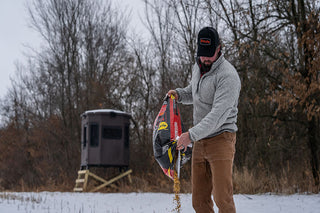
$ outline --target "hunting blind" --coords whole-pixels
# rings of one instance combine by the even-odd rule
[[[125,167],[129,166],[129,134],[130,114],[121,111],[105,109],[93,110],[87,111],[81,115],[82,119],[81,155],[81,167],[98,166],[102,166]]]
[[[91,191],[96,191],[101,188],[108,185],[121,178],[128,175],[130,182],[131,182],[130,174],[133,170],[128,170],[129,162],[129,128],[131,115],[125,112],[109,109],[101,109],[97,110],[92,110],[84,112],[81,116],[81,126],[82,130],[81,139],[81,162],[80,171],[78,171],[78,177],[74,191],[85,191],[89,175],[90,176],[103,183],[103,184]],[[98,167],[114,167],[125,168],[125,172],[108,181],[90,172],[89,171],[89,167]],[[81,183],[84,185],[81,188],[77,185]]]

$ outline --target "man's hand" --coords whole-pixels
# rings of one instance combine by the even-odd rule
[[[168,97],[172,97],[170,96],[173,95],[177,101],[178,99],[178,95],[176,91],[174,90],[169,90],[169,92],[167,94]]]
[[[182,150],[184,153],[187,149],[187,146],[192,142],[189,136],[189,132],[184,132],[186,133],[182,133],[178,140],[177,144],[177,148],[175,149],[179,150]]]

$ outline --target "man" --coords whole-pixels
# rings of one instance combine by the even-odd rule
[[[198,34],[197,64],[194,64],[191,82],[187,87],[168,91],[168,95],[174,95],[178,102],[185,104],[193,104],[193,118],[194,126],[181,135],[177,143],[177,150],[185,149],[192,142],[194,142],[192,161],[192,201],[193,207],[197,213],[208,213],[214,212],[213,207],[212,195],[220,213],[231,213],[235,212],[235,207],[233,199],[232,169],[235,150],[237,124],[236,126],[238,108],[237,107],[241,84],[238,74],[234,67],[226,60],[221,52],[221,46],[219,36],[216,30],[211,27],[204,27]]]

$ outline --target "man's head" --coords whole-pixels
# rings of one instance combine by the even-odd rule
[[[197,57],[200,57],[201,62],[207,65],[212,64],[217,58],[221,47],[220,45],[220,41],[218,33],[213,27],[206,27],[202,29],[201,29],[198,34],[198,40],[197,45],[198,43]]]

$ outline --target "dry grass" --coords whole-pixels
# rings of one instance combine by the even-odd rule
[[[264,171],[254,173],[249,171],[245,168],[240,171],[234,168],[233,180],[234,184],[234,193],[254,194],[270,192],[290,194],[295,193],[319,193],[319,187],[316,187],[313,182],[313,178],[311,173],[307,171],[302,171],[289,172],[285,170],[279,171],[279,174],[272,174],[268,175],[268,173]]]
[[[234,193],[253,194],[270,192],[290,194],[295,193],[319,193],[320,188],[315,186],[311,171],[302,169],[293,171],[286,168],[281,169],[277,174],[268,172],[262,169],[249,171],[248,168],[238,169],[235,166],[233,174]],[[142,173],[135,171],[131,174],[132,183],[130,184],[127,178],[124,178],[114,184],[116,188],[106,187],[99,192],[122,192],[126,193],[131,192],[151,192],[174,193],[174,182],[159,170],[157,172],[153,171]],[[31,188],[27,186],[21,178],[15,186],[15,188],[6,189],[0,186],[1,191],[20,191],[24,192],[31,191],[63,191],[61,192],[73,191],[77,175],[76,171],[74,177],[65,178],[64,181],[59,182],[49,178],[44,185]],[[191,193],[191,185],[190,168],[188,167],[181,170],[180,185],[180,193]],[[89,180],[89,187],[96,187],[97,182]],[[113,177],[113,175],[101,174],[101,177]]]

